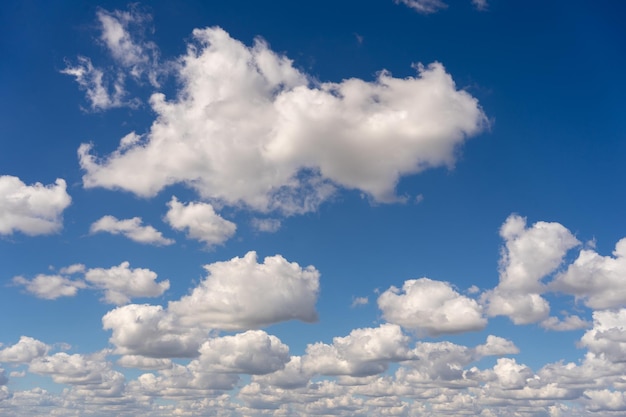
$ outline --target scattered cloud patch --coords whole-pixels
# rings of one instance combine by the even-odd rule
[[[215,246],[223,243],[234,235],[236,231],[236,225],[220,216],[215,211],[212,205],[208,203],[196,202],[191,202],[186,204],[179,202],[176,197],[173,197],[168,204],[169,210],[164,218],[173,229],[187,232],[187,237],[193,239],[203,242],[209,247]]]
[[[7,347],[0,350],[0,363],[7,363],[20,364],[29,363],[36,358],[46,355],[51,347],[36,339],[26,336],[21,336],[19,341],[15,344]]]
[[[53,300],[62,297],[72,297],[76,295],[79,289],[86,288],[86,284],[80,280],[73,280],[64,276],[58,275],[47,275],[41,274],[30,280],[20,276],[13,277],[13,283],[20,286],[24,286],[27,292],[38,298]]]
[[[116,235],[120,234],[134,241],[139,243],[157,245],[170,245],[174,243],[174,240],[163,237],[162,233],[149,225],[143,226],[141,217],[136,217],[129,219],[118,220],[115,216],[107,215],[101,218],[92,224],[90,228],[90,233],[107,232]]]
[[[487,11],[489,6],[487,0],[472,0],[472,4],[476,9],[480,11]]]
[[[446,282],[436,281],[426,278],[414,280],[406,280],[401,290],[393,286],[378,297],[378,305],[382,312],[384,317],[388,322],[398,324],[407,329],[419,331],[434,336],[445,334],[481,330],[486,326],[487,320],[483,315],[481,306],[474,300],[460,294]]]
[[[254,218],[251,222],[253,228],[260,232],[273,233],[277,232],[281,226],[281,221],[277,219],[267,218],[262,219],[260,218]]]
[[[66,182],[62,179],[57,179],[54,184],[46,186],[38,182],[32,185],[27,185],[16,176],[2,175],[0,179],[0,235],[10,235],[17,231],[31,236],[51,234],[60,231],[62,227],[62,213],[71,204],[71,198],[66,191]]]
[[[370,302],[369,301],[368,297],[353,297],[353,300],[351,306],[352,308],[360,306],[366,305]]]

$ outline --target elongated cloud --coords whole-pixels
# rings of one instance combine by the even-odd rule
[[[57,179],[54,185],[45,186],[39,182],[28,186],[15,176],[1,175],[0,180],[0,235],[10,235],[17,231],[29,235],[44,235],[58,232],[62,227],[62,213],[71,204],[71,198],[66,191],[66,182],[62,179]]]
[[[162,233],[149,225],[142,225],[143,221],[140,217],[136,217],[129,219],[120,220],[113,216],[108,215],[102,217],[91,225],[90,229],[90,233],[107,232],[115,235],[120,234],[132,240],[140,243],[156,245],[170,245],[174,243],[174,240],[163,237]]]
[[[336,83],[314,83],[307,75],[296,69],[288,58],[276,54],[260,39],[251,48],[232,38],[220,27],[193,31],[194,42],[180,59],[179,74],[183,86],[174,100],[167,101],[163,94],[153,94],[151,104],[158,116],[147,134],[132,144],[122,143],[116,151],[101,159],[91,153],[92,145],[82,144],[78,151],[85,186],[127,190],[142,196],[153,196],[169,184],[183,183],[197,190],[202,197],[232,205],[243,204],[253,209],[263,211],[277,209],[287,214],[313,210],[333,193],[335,186],[361,190],[378,201],[395,201],[395,186],[400,178],[432,167],[453,165],[457,149],[467,138],[480,132],[487,121],[475,98],[457,88],[440,63],[417,67],[418,76],[398,79],[383,70],[372,83],[355,78]],[[142,170],[135,169],[141,162]]]

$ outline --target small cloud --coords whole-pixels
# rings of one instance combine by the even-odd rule
[[[415,197],[414,202],[416,204],[420,204],[424,199],[424,198],[423,194],[420,193]]]
[[[90,228],[90,233],[107,232],[116,235],[120,234],[138,243],[149,244],[160,246],[164,246],[174,244],[174,240],[163,237],[162,233],[158,231],[153,227],[149,225],[143,226],[141,217],[136,217],[129,219],[119,220],[113,216],[107,215],[93,223]]]
[[[408,7],[413,9],[419,13],[426,14],[430,14],[435,13],[439,11],[448,7],[447,4],[440,0],[395,0],[395,4],[403,4]]]
[[[368,297],[353,297],[353,300],[351,306],[353,308],[364,305],[366,305],[370,302],[369,301]]]
[[[486,11],[488,8],[488,4],[487,0],[472,0],[472,3],[475,8],[480,11]]]
[[[281,221],[277,219],[264,219],[254,218],[251,222],[252,226],[259,232],[264,232],[273,233],[279,230],[281,226]]]

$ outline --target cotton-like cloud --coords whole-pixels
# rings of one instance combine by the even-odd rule
[[[58,275],[47,275],[41,274],[30,280],[20,276],[13,277],[13,283],[25,287],[26,291],[39,298],[51,300],[61,297],[72,297],[76,295],[79,289],[86,288],[86,284],[80,280],[73,280],[64,276]]]
[[[140,243],[158,245],[170,245],[174,243],[174,240],[163,237],[162,233],[158,231],[153,227],[149,225],[143,226],[141,217],[135,217],[130,219],[118,220],[115,216],[108,215],[102,217],[91,225],[90,229],[90,233],[107,232],[115,235],[120,234],[132,240]]]
[[[157,274],[151,270],[139,268],[131,269],[129,262],[123,262],[119,266],[115,266],[108,269],[99,268],[89,269],[85,274],[85,280],[96,287],[105,291],[104,297],[106,302],[118,305],[128,303],[131,297],[156,297],[161,295],[170,287],[169,280],[157,282]]]
[[[59,231],[62,227],[62,213],[71,204],[71,198],[66,191],[66,182],[62,179],[57,179],[54,184],[45,186],[38,182],[32,185],[26,185],[17,177],[3,174],[0,178],[0,235],[10,235],[17,231],[31,236],[51,234]]]
[[[262,263],[257,263],[257,253],[249,252],[243,257],[236,257],[228,261],[210,264],[205,266],[208,276],[188,295],[169,303],[168,311],[180,318],[182,325],[229,330],[244,329],[252,329],[283,321],[296,319],[306,322],[313,322],[317,320],[315,305],[319,289],[319,273],[312,265],[302,269],[295,261],[291,263],[279,255],[266,257]]]
[[[179,202],[176,197],[173,197],[168,204],[169,209],[165,218],[172,228],[179,231],[186,230],[189,238],[195,239],[204,242],[210,247],[216,245],[221,244],[233,236],[236,230],[236,226],[234,223],[224,219],[216,213],[212,205],[207,203],[195,202],[184,204]]]
[[[457,90],[452,79],[439,63],[417,67],[419,76],[398,79],[383,71],[373,83],[351,78],[338,83],[315,83],[305,74],[294,68],[290,60],[271,51],[265,42],[259,40],[251,47],[247,47],[217,27],[193,31],[195,43],[180,60],[179,75],[183,87],[174,101],[166,101],[162,94],[152,95],[151,104],[158,117],[141,143],[124,146],[101,160],[91,154],[91,145],[82,144],[79,150],[80,165],[85,172],[83,186],[129,190],[141,196],[153,196],[169,184],[184,183],[196,189],[202,197],[232,205],[242,204],[260,211],[278,209],[288,214],[313,210],[334,191],[333,183],[347,188],[361,190],[378,201],[395,201],[395,186],[401,176],[410,175],[431,167],[453,165],[457,148],[468,137],[479,133],[485,125],[485,116],[475,99],[465,92]]]
[[[476,301],[458,293],[448,283],[422,278],[415,280],[406,280],[401,290],[393,286],[378,297],[378,305],[383,313],[383,317],[389,322],[401,325],[405,328],[424,332],[430,335],[439,335],[449,333],[457,333],[480,330],[486,326],[487,322],[482,313],[482,309]]]
[[[557,276],[550,286],[555,290],[574,295],[589,307],[595,309],[617,308],[626,306],[626,238],[620,240],[616,245],[613,256],[602,256],[593,250],[582,250],[576,260],[562,273]]]
[[[242,373],[254,375],[261,375],[270,373],[284,368],[286,364],[290,359],[288,346],[282,343],[277,337],[260,330],[252,330],[232,336],[225,336],[217,338],[212,338],[203,343],[199,350],[200,356],[190,364],[190,367],[200,370],[223,373]]]
[[[0,350],[0,362],[9,363],[29,363],[34,359],[46,355],[50,348],[51,347],[36,339],[26,336],[21,336],[19,341],[13,345]]]
[[[550,310],[549,303],[540,295],[548,290],[542,279],[555,271],[561,264],[567,252],[580,243],[567,228],[558,223],[552,222],[538,222],[527,228],[525,218],[515,214],[508,217],[500,229],[500,234],[505,242],[500,261],[500,278],[498,286],[494,290],[484,293],[482,299],[487,305],[487,311],[490,316],[507,315],[515,324],[525,324],[534,323],[547,318]]]
[[[110,371],[110,364],[105,361],[102,354],[88,355],[73,354],[71,355],[64,352],[60,352],[53,355],[38,358],[30,362],[29,371],[38,374],[51,376],[54,381],[61,384],[82,385],[92,384],[101,382],[104,374]]]
[[[431,14],[448,7],[446,3],[440,0],[394,0],[397,4],[401,3],[411,8],[420,13],[425,14]]]
[[[302,268],[296,263],[289,263],[280,255],[266,258],[260,265],[255,252],[250,252],[242,258],[237,257],[225,262],[218,262],[204,266],[209,274],[191,293],[178,300],[169,302],[167,307],[131,304],[111,310],[102,319],[104,329],[113,331],[109,341],[117,347],[116,353],[161,358],[184,357],[194,357],[199,354],[198,350],[211,330],[237,330],[252,329],[294,319],[310,322],[318,319],[315,308],[319,287],[319,272],[312,266]]]
[[[118,304],[128,303],[132,297],[156,297],[162,295],[169,287],[169,280],[156,282],[157,274],[151,270],[139,268],[131,269],[129,262],[124,262],[108,269],[100,268],[94,268],[86,270],[84,265],[80,264],[71,265],[60,270],[61,275],[47,275],[41,274],[30,280],[21,276],[13,277],[13,284],[24,286],[27,291],[39,298],[48,299],[55,299],[61,297],[71,297],[76,295],[79,289],[95,289],[104,291],[104,300],[109,303]],[[84,279],[73,279],[69,276],[84,273]]]
[[[131,304],[114,309],[103,316],[102,321],[104,330],[112,330],[112,335],[109,341],[117,347],[115,353],[126,355],[135,355],[158,358],[187,357],[194,357],[198,355],[198,350],[203,340],[207,337],[208,331],[198,328],[186,328],[179,325],[176,317],[170,314],[160,306]]]
[[[603,354],[612,361],[618,362],[623,361],[626,356],[626,309],[622,309],[615,311],[595,311],[593,314],[593,328],[587,331],[581,339],[580,345],[587,348],[591,352],[598,354]]]
[[[403,334],[399,326],[392,324],[384,324],[377,328],[367,328],[355,329],[347,337],[334,337],[332,345],[317,343],[308,346],[305,354],[302,358],[302,368],[307,374],[364,376],[378,374],[385,371],[391,362],[396,362],[408,360],[414,357],[408,346],[410,338]]]

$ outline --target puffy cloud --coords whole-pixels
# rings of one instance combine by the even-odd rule
[[[365,376],[378,374],[385,371],[391,362],[396,362],[408,360],[414,357],[408,348],[409,338],[403,334],[399,326],[392,324],[384,324],[377,328],[369,328],[355,329],[347,337],[334,337],[332,345],[317,343],[308,346],[305,354],[301,360],[303,370],[308,374]]]
[[[500,230],[500,235],[505,241],[505,247],[502,253],[499,289],[504,290],[532,292],[540,292],[545,289],[540,280],[555,270],[561,263],[566,253],[572,248],[581,243],[562,225],[554,222],[550,223],[541,221],[533,224],[530,228],[526,228],[526,219],[514,214],[508,217]]]
[[[581,339],[580,345],[587,348],[593,353],[606,355],[606,357],[615,362],[621,362],[626,361],[626,309],[621,309],[617,311],[597,311],[593,312],[593,328],[587,331]]]
[[[149,225],[145,226],[142,225],[142,220],[139,216],[129,219],[119,220],[115,217],[107,214],[92,224],[90,228],[90,233],[107,232],[115,235],[120,234],[134,241],[141,243],[157,245],[170,245],[174,243],[174,240],[163,237],[162,233],[158,231],[153,227]]]
[[[550,310],[549,303],[540,295],[546,291],[546,286],[540,281],[545,277],[554,272],[561,264],[566,253],[574,247],[581,243],[561,224],[540,221],[527,228],[526,219],[518,215],[513,214],[507,218],[500,230],[500,234],[505,242],[500,261],[500,280],[498,285],[494,290],[486,292],[482,298],[487,305],[487,311],[490,316],[506,315],[517,324],[527,324],[537,322],[547,318]]]
[[[94,67],[90,59],[86,57],[80,56],[77,59],[77,63],[73,65],[68,63],[66,68],[60,72],[74,77],[81,90],[85,91],[86,97],[90,104],[91,110],[98,111],[127,106],[133,107],[137,105],[137,102],[133,100],[126,100],[127,93],[124,86],[124,76],[120,74],[110,79],[104,73],[101,69]]]
[[[415,280],[406,280],[401,290],[393,286],[378,297],[378,306],[382,310],[385,320],[402,326],[406,328],[425,332],[430,335],[435,335],[480,330],[485,327],[487,321],[482,314],[482,309],[476,301],[458,293],[448,283],[423,278]]]
[[[8,378],[6,377],[5,370],[2,368],[0,368],[0,387],[6,385],[8,382]],[[3,393],[1,390],[0,392],[0,400],[4,399],[3,397]]]
[[[265,42],[259,40],[251,47],[247,47],[217,27],[193,31],[195,43],[180,60],[179,74],[183,87],[175,101],[166,101],[162,94],[152,95],[151,103],[157,117],[144,141],[128,146],[121,144],[119,149],[100,161],[90,153],[91,146],[84,144],[79,148],[80,163],[85,172],[83,186],[126,189],[142,196],[152,196],[168,185],[182,182],[196,189],[202,197],[233,205],[242,203],[260,211],[279,209],[288,214],[312,210],[333,192],[332,183],[363,191],[379,201],[395,201],[395,185],[401,176],[417,173],[431,167],[454,164],[455,150],[467,137],[479,133],[487,121],[475,98],[457,88],[440,63],[417,67],[419,76],[398,79],[383,71],[373,83],[353,78],[337,83],[315,83],[293,66],[290,60],[271,51]],[[140,161],[142,170],[135,169]]]
[[[289,360],[289,348],[276,337],[260,330],[252,330],[239,334],[210,339],[203,343],[199,350],[200,354],[199,358],[191,363],[190,367],[198,369],[210,370],[214,372],[241,373],[256,375],[267,374],[282,369]]]
[[[117,347],[115,352],[124,355],[138,355],[159,358],[182,357],[192,357],[197,356],[199,347],[207,334],[207,330],[183,328],[179,325],[175,317],[170,314],[160,306],[130,304],[110,311],[102,318],[103,328],[112,331],[110,342]]]
[[[626,305],[626,237],[617,243],[613,255],[604,257],[592,250],[581,250],[577,259],[562,273],[557,276],[550,286],[555,290],[574,295],[578,298],[583,300],[587,306],[596,309],[618,308]]]
[[[609,411],[613,412],[626,411],[626,394],[623,392],[606,390],[593,390],[585,391],[584,395],[589,401],[587,407],[589,411],[594,412]]]
[[[154,297],[162,295],[169,287],[169,280],[156,282],[157,274],[151,270],[142,268],[130,269],[128,262],[124,262],[108,269],[96,268],[85,270],[85,265],[77,264],[60,269],[61,275],[38,275],[31,280],[18,276],[13,278],[13,284],[24,286],[28,292],[39,298],[54,299],[64,296],[76,296],[78,289],[91,288],[104,290],[104,300],[109,303],[116,304],[128,303],[131,297]],[[84,280],[78,279],[70,279],[68,275],[84,274]]]
[[[485,344],[477,346],[475,349],[476,354],[480,357],[489,356],[498,356],[511,354],[515,354],[519,353],[519,350],[512,341],[493,335],[489,335],[486,340]]]
[[[318,320],[315,306],[319,289],[319,273],[312,265],[302,269],[296,262],[291,263],[279,255],[266,257],[262,263],[257,263],[257,253],[252,251],[241,257],[236,257],[228,261],[210,264],[205,266],[208,276],[188,295],[169,303],[168,310],[179,318],[182,325],[186,326],[230,330],[256,328],[283,321],[295,319],[310,322]]]
[[[252,329],[284,321],[295,319],[310,322],[318,319],[315,307],[319,286],[319,272],[313,267],[302,268],[296,263],[289,263],[279,255],[265,258],[264,263],[258,264],[255,252],[250,252],[242,258],[237,257],[225,262],[218,262],[205,266],[209,274],[191,293],[178,300],[169,302],[168,307],[132,304],[117,308],[107,313],[102,320],[104,329],[112,331],[111,342],[117,347],[116,353],[127,355],[138,355],[161,358],[180,357],[194,357],[199,354],[198,349],[211,330],[231,330]]]
[[[29,371],[38,374],[51,376],[54,381],[61,384],[80,385],[86,385],[101,383],[104,375],[110,371],[110,364],[104,360],[105,351],[94,355],[68,354],[64,352],[60,352],[50,356],[39,357],[30,362]]]
[[[13,277],[13,284],[24,286],[27,292],[28,292],[39,298],[52,300],[61,297],[72,297],[76,295],[79,289],[82,289],[86,287],[85,282],[78,280],[72,280],[66,277],[58,275],[47,275],[41,274],[30,280],[29,280],[21,276]]]
[[[46,355],[50,348],[48,345],[36,339],[26,336],[21,336],[19,341],[13,345],[0,350],[0,362],[9,363],[29,363],[34,359]]]
[[[535,323],[547,318],[550,311],[550,306],[547,300],[535,293],[525,293],[501,291],[497,287],[495,290],[485,293],[486,299],[488,299],[488,311],[491,316],[502,315],[508,316],[515,324],[526,324]]]
[[[45,186],[38,182],[32,185],[26,185],[17,176],[1,175],[0,180],[0,235],[10,235],[14,232],[18,231],[31,236],[49,234],[57,232],[62,228],[62,213],[71,204],[71,198],[66,191],[66,182],[62,179],[56,179],[55,184]]]
[[[411,8],[420,13],[425,14],[431,14],[448,7],[447,4],[440,0],[394,0],[397,4],[401,3]]]
[[[199,202],[195,202],[184,204],[179,202],[175,196],[171,200],[168,204],[169,209],[164,219],[169,223],[171,227],[177,230],[186,230],[189,238],[195,239],[206,243],[209,247],[215,245],[221,244],[233,236],[236,230],[236,225],[218,215],[211,204]]]
[[[96,287],[104,290],[104,297],[106,302],[118,305],[128,303],[131,297],[156,297],[161,295],[168,289],[170,285],[168,280],[156,282],[157,277],[156,273],[148,269],[139,268],[131,269],[128,262],[122,262],[119,266],[115,266],[108,269],[99,268],[89,269],[85,274],[85,280]]]

